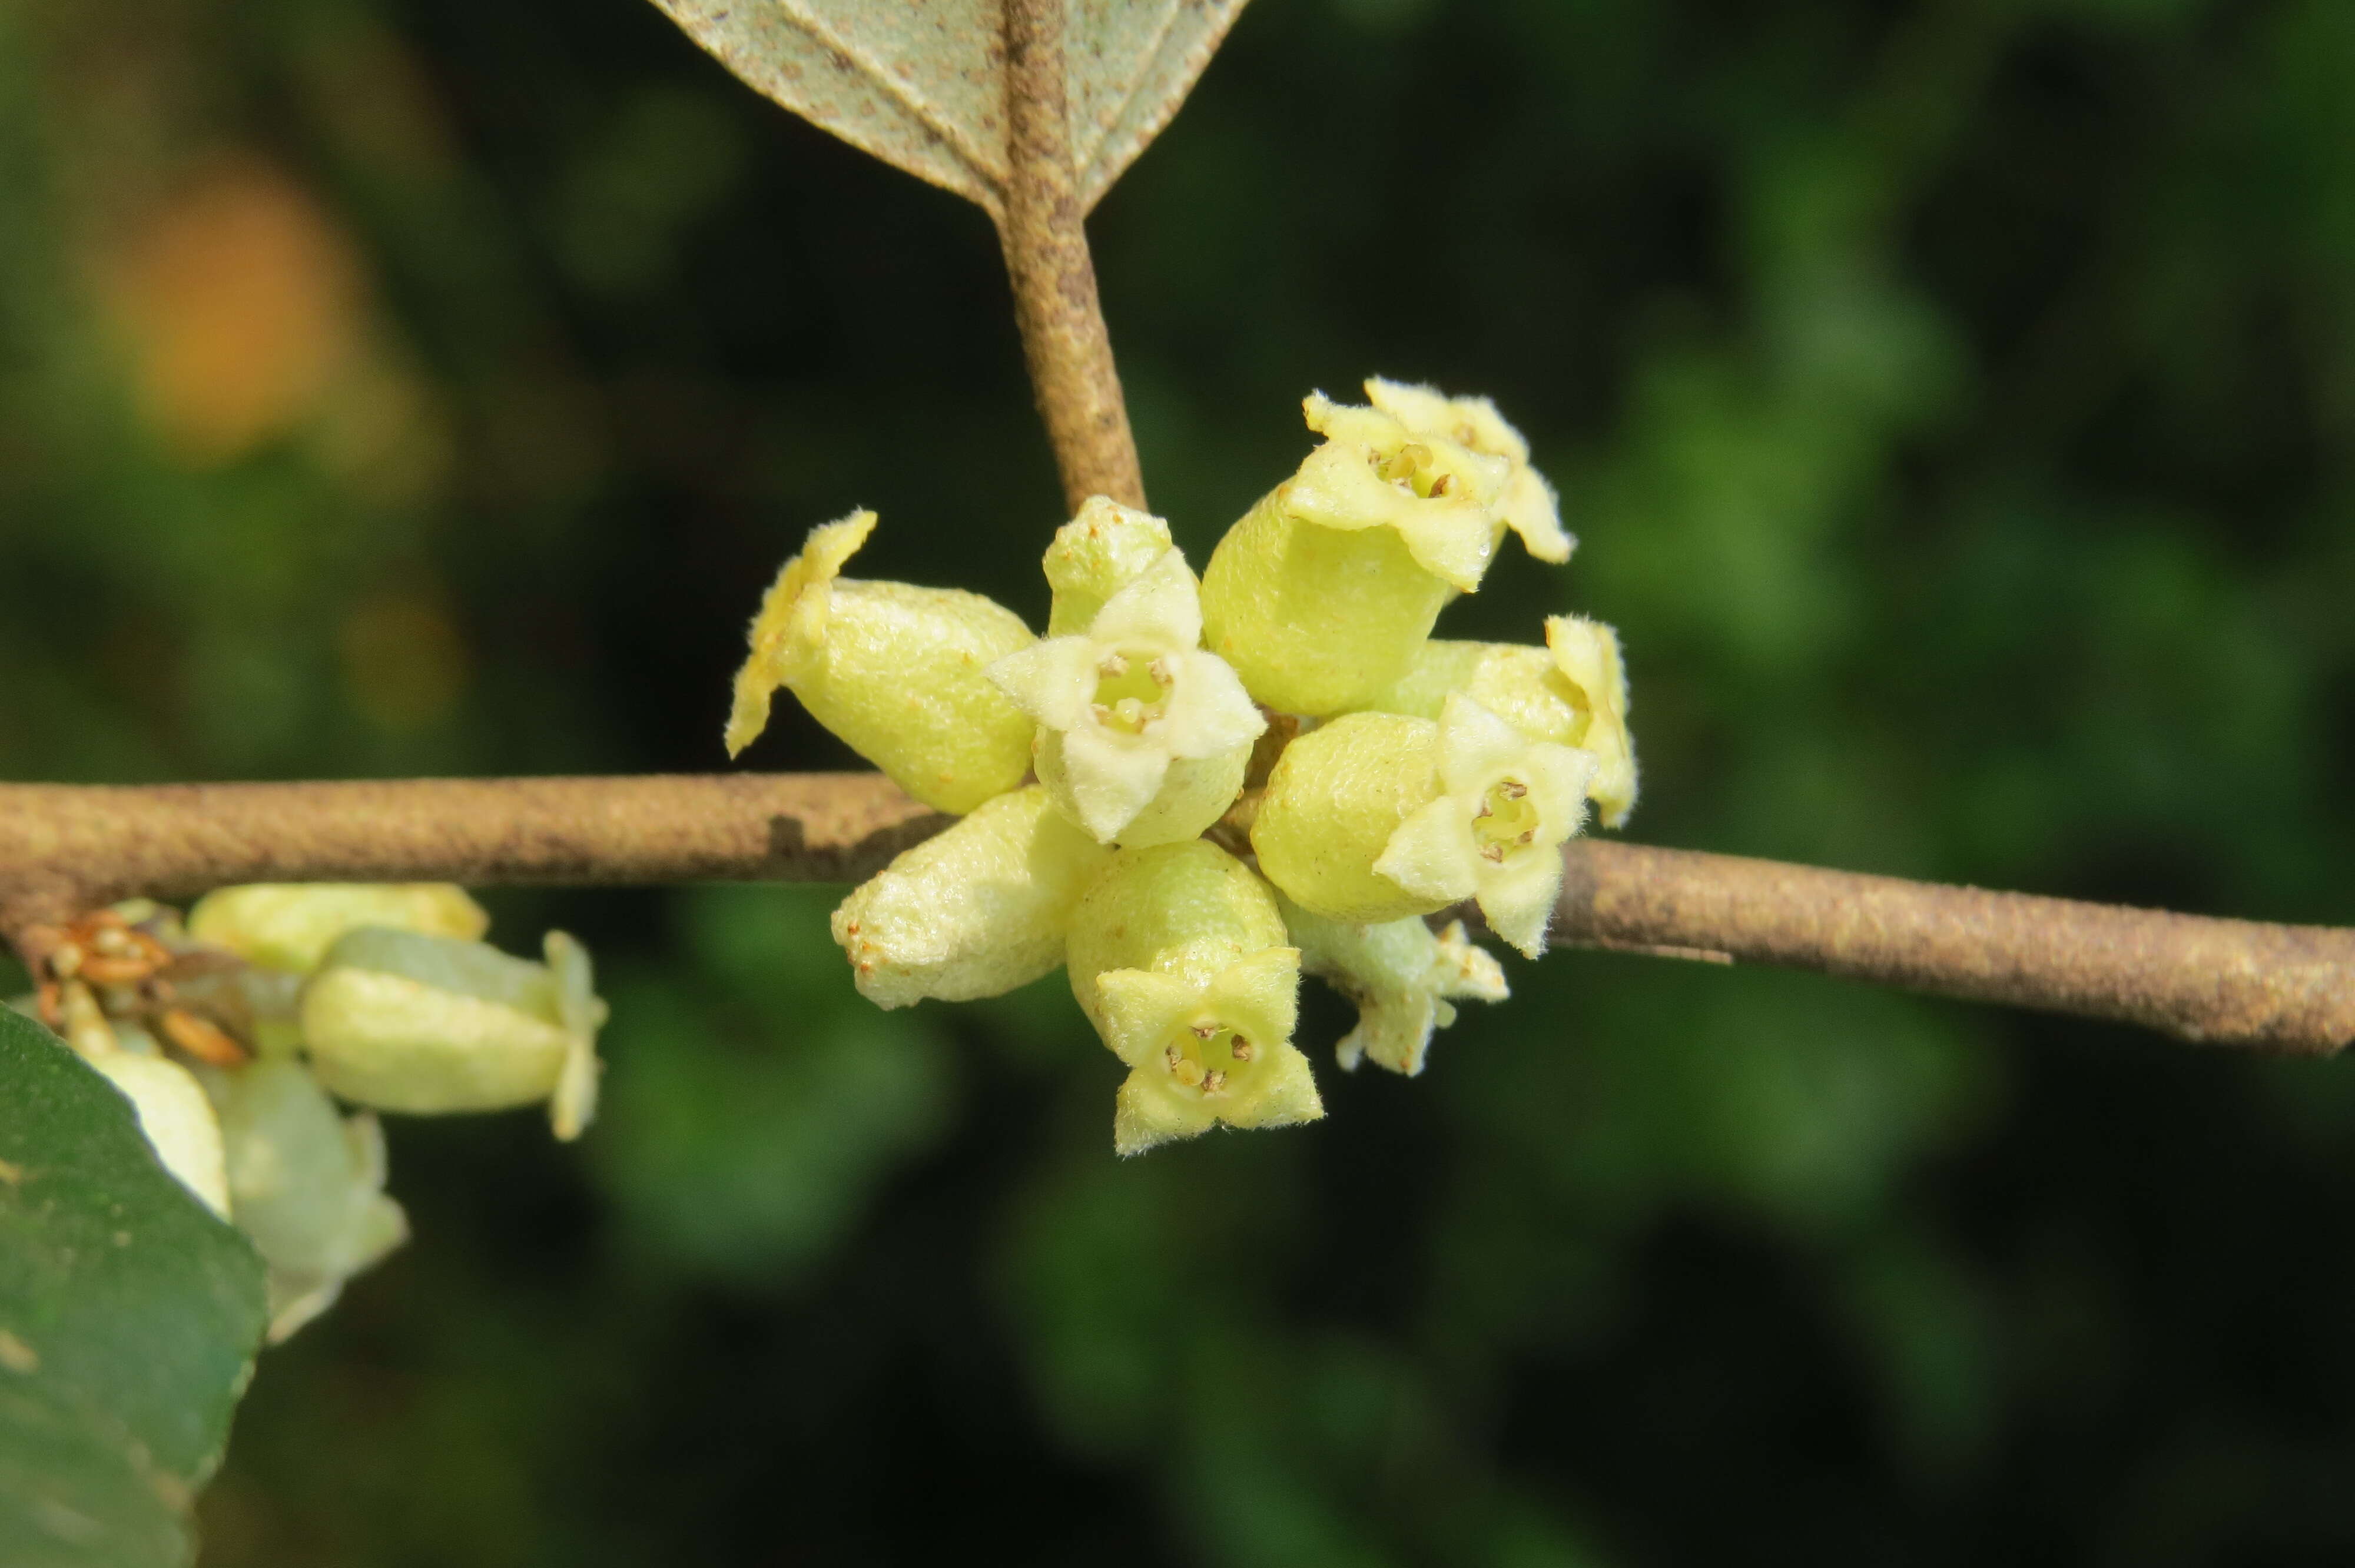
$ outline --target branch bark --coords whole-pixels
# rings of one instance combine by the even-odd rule
[[[1572,842],[1553,931],[1565,943],[1805,969],[1939,994],[2137,1023],[2193,1042],[2327,1055],[2355,1041],[2355,929],[2260,924],[1938,885],[1724,855],[1583,840]]]
[[[1071,154],[1063,57],[1064,0],[1004,0],[1010,175],[1000,229],[1019,330],[1037,400],[1054,450],[1070,512],[1096,493],[1140,509],[1146,504],[1141,471],[1100,300]]]
[[[947,822],[874,774],[114,787],[0,786],[0,923],[11,935],[135,893],[178,899],[239,882],[322,880],[452,881],[468,884],[655,884],[697,880],[858,881]],[[1807,969],[1940,994],[2136,1022],[2191,1041],[2320,1055],[2355,1041],[2355,930],[2216,919],[1927,884],[1598,840],[1571,843],[1554,935],[1561,943]]]

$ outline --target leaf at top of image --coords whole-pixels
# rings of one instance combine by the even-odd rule
[[[1008,170],[1003,0],[655,0],[655,4],[730,69],[766,96],[864,151],[1002,216]],[[1082,208],[1091,208],[1175,114],[1243,5],[1244,0],[1067,0],[1064,48],[1071,160]]]
[[[262,1266],[249,1245],[165,1171],[139,1130],[129,1101],[57,1039],[0,1006],[0,1560],[12,1568],[178,1568],[194,1555],[186,1506],[217,1462],[264,1329]]]

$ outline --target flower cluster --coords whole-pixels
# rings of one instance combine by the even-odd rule
[[[1359,1006],[1337,1058],[1415,1075],[1455,1000],[1504,998],[1504,973],[1454,922],[1435,932],[1426,918],[1471,900],[1492,933],[1530,958],[1541,952],[1562,874],[1561,845],[1594,816],[1615,828],[1634,806],[1637,783],[1618,641],[1611,628],[1572,615],[1549,619],[1543,646],[1433,640],[1435,620],[1453,598],[1476,591],[1508,532],[1540,561],[1565,562],[1574,545],[1522,439],[1488,402],[1375,379],[1363,407],[1309,397],[1305,419],[1323,442],[1225,534],[1198,580],[1162,520],[1095,496],[1056,535],[1043,560],[1052,602],[1043,640],[1004,608],[969,592],[847,579],[839,573],[876,524],[868,511],[818,528],[781,573],[754,621],[726,736],[732,756],[761,732],[778,686],[918,800],[963,818],[851,893],[832,922],[862,992],[885,1008],[999,994],[1067,966],[1077,1002],[1128,1074],[1117,1095],[1114,1145],[1123,1155],[1212,1128],[1298,1123],[1323,1114],[1314,1077],[1293,1040],[1299,972],[1323,977]]]
[[[54,1028],[129,1099],[159,1160],[202,1201],[245,1233],[267,1264],[272,1340],[283,1340],[333,1303],[346,1280],[398,1247],[409,1233],[401,1206],[386,1193],[386,1146],[374,1112],[438,1113],[496,1109],[546,1102],[558,1138],[576,1138],[594,1114],[599,1068],[594,1042],[605,1017],[582,947],[561,931],[547,934],[544,963],[512,958],[483,943],[488,917],[460,888],[442,885],[315,885],[227,887],[197,902],[184,924],[172,910],[141,900],[31,934],[39,991],[19,1005]]]

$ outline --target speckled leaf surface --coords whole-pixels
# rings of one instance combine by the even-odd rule
[[[262,1266],[243,1238],[207,1211],[156,1163],[123,1097],[44,1030],[0,1008],[0,1561],[15,1568],[160,1568],[192,1558],[186,1504],[217,1463],[263,1330]]]
[[[766,96],[873,155],[971,200],[999,215],[1008,170],[1002,13],[998,0],[655,0],[655,4],[734,72]],[[1241,8],[1244,0],[1068,0],[1065,56],[1072,159],[1082,203],[1092,207],[1174,115]]]

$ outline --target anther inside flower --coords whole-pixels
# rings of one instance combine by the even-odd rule
[[[1533,844],[1540,824],[1538,810],[1530,800],[1528,784],[1518,779],[1507,777],[1487,787],[1472,824],[1472,837],[1483,859],[1500,865],[1509,854]]]
[[[1172,1139],[1194,1136],[1221,1122],[1239,1128],[1315,1120],[1323,1111],[1305,1057],[1289,1042],[1295,1021],[1299,949],[1269,948],[1221,964],[1216,943],[1205,943],[1199,951],[1179,951],[1157,969],[1115,969],[1097,977],[1107,1044],[1132,1069],[1119,1094],[1115,1123],[1115,1147],[1125,1155]]]
[[[1284,507],[1293,514],[1327,528],[1351,530],[1387,525],[1395,529],[1417,565],[1462,592],[1475,591],[1495,552],[1500,503],[1511,470],[1507,459],[1476,452],[1438,435],[1419,433],[1378,409],[1337,404],[1315,393],[1304,404],[1306,422],[1327,440],[1306,459],[1283,492]]]
[[[1529,465],[1528,444],[1518,429],[1504,419],[1489,398],[1477,397],[1449,397],[1430,387],[1394,383],[1377,376],[1364,383],[1369,400],[1375,408],[1394,418],[1417,437],[1439,435],[1471,451],[1502,458],[1511,466],[1497,509],[1502,522],[1517,533],[1531,556],[1556,565],[1568,560],[1576,542],[1561,526],[1557,499],[1550,484]]]
[[[1547,924],[1563,872],[1558,848],[1582,826],[1585,793],[1598,764],[1587,751],[1529,738],[1476,702],[1459,695],[1449,697],[1442,715],[1439,764],[1443,793],[1405,819],[1391,837],[1373,870],[1412,893],[1440,901],[1476,896],[1492,931],[1529,957],[1543,951]]]
[[[1100,842],[1169,842],[1195,836],[1216,821],[1239,792],[1252,742],[1264,730],[1266,721],[1226,662],[1199,649],[1201,620],[1198,587],[1180,553],[1172,547],[1106,602],[1083,634],[1051,638],[997,660],[987,671],[990,679],[1043,727],[1035,752],[1039,775],[1060,807]]]

